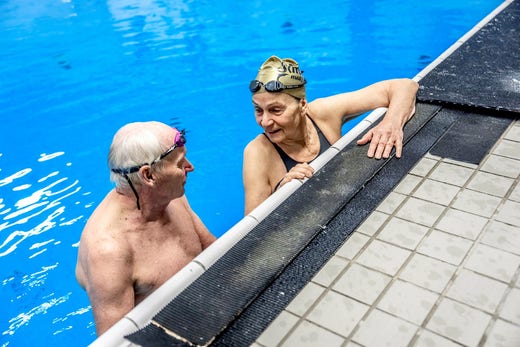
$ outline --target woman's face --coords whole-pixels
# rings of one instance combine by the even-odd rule
[[[252,99],[256,121],[263,129],[265,133],[273,143],[278,143],[288,139],[297,138],[302,116],[304,116],[305,100],[299,100],[285,93],[272,93],[266,92],[253,95]]]

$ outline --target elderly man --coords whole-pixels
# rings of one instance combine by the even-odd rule
[[[76,269],[76,277],[79,283],[87,292],[92,308],[98,336],[119,320],[135,306],[211,244],[215,239],[189,205],[184,189],[188,172],[195,170],[186,157],[186,151],[184,133],[159,122],[129,123],[117,132],[110,148],[108,162],[111,172],[111,179],[116,185],[115,189],[110,191],[93,213],[86,225],[81,236]]]

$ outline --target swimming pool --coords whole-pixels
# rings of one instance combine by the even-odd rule
[[[187,193],[193,208],[216,235],[220,235],[241,219],[243,211],[241,173],[242,149],[258,132],[252,113],[248,83],[263,60],[272,54],[296,58],[306,72],[309,99],[357,88],[381,79],[396,77],[412,77],[501,2],[497,0],[416,2],[412,1],[259,1],[255,2],[207,1],[129,1],[20,0],[0,2],[0,55],[2,59],[0,85],[0,244],[1,346],[47,345],[52,346],[86,345],[96,337],[87,297],[75,282],[74,271],[79,235],[89,215],[111,187],[106,166],[106,156],[113,133],[125,122],[156,119],[187,130],[188,154],[196,169],[188,178]]]

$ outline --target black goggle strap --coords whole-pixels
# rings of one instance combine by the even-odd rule
[[[111,170],[113,172],[121,175],[126,179],[136,198],[136,201],[138,210],[140,210],[139,196],[135,188],[128,175],[130,173],[137,172],[141,166],[137,167],[138,166],[127,169],[120,169],[116,168]]]

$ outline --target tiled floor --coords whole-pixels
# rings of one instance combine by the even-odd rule
[[[260,336],[254,346],[314,346],[512,346],[520,345],[520,120],[512,125],[479,166],[454,161],[428,155],[421,160],[337,252],[314,278]]]

